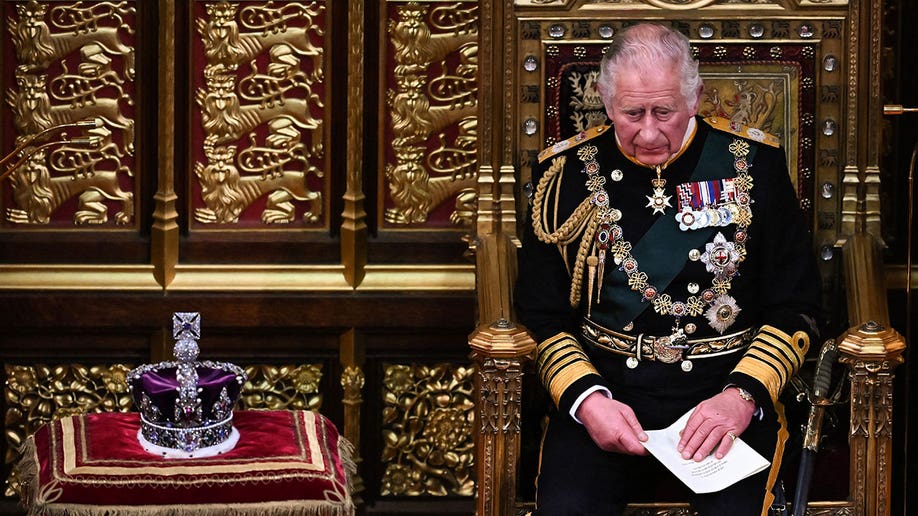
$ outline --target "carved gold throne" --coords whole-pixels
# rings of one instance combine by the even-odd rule
[[[815,474],[822,481],[847,470],[841,489],[825,495],[814,485],[807,514],[889,514],[892,440],[893,371],[902,361],[905,339],[890,327],[881,256],[878,153],[881,106],[879,92],[881,0],[482,0],[481,7],[479,122],[480,136],[476,251],[479,326],[470,336],[472,356],[478,368],[477,515],[523,514],[533,501],[518,481],[519,464],[526,464],[534,450],[521,445],[521,436],[540,424],[522,408],[531,391],[540,387],[530,374],[535,344],[524,328],[513,322],[512,287],[516,269],[517,233],[526,208],[525,191],[538,150],[606,120],[595,87],[596,69],[606,46],[624,26],[641,21],[654,21],[675,27],[690,37],[706,86],[701,112],[726,117],[779,136],[787,153],[789,169],[803,209],[811,223],[814,251],[819,258],[829,322],[827,337],[835,339],[845,383],[840,437],[835,450],[844,464],[823,465]],[[686,504],[651,502],[631,507],[638,514],[689,514]]]

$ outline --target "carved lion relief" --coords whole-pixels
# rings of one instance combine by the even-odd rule
[[[196,161],[194,168],[201,201],[194,209],[194,221],[203,224],[236,224],[245,218],[244,211],[253,206],[261,207],[261,224],[290,224],[299,218],[307,226],[320,222],[323,214],[323,170],[321,163],[325,151],[323,142],[324,84],[322,39],[325,35],[321,25],[325,11],[324,3],[274,5],[271,1],[258,5],[222,2],[204,3],[205,16],[195,20],[206,63],[203,67],[204,84],[194,92],[203,134],[200,150],[207,162]]]
[[[8,27],[17,60],[10,69],[14,87],[6,90],[6,103],[11,110],[17,146],[42,132],[64,124],[97,121],[97,127],[90,129],[82,145],[61,133],[63,143],[40,151],[31,146],[22,153],[34,152],[10,177],[14,205],[5,210],[4,221],[16,224],[50,224],[71,218],[74,225],[108,223],[110,208],[118,208],[113,221],[119,225],[130,225],[135,217],[133,168],[134,140],[133,98],[135,74],[132,42],[135,11],[133,2],[59,3],[47,5],[31,0],[15,5],[16,16],[8,19]],[[75,210],[65,212],[60,208],[73,198],[77,198]],[[90,149],[87,142],[96,143]]]

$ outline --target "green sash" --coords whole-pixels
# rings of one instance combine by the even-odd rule
[[[718,231],[724,231],[719,227],[709,227],[697,230],[681,231],[673,215],[662,215],[651,227],[631,251],[632,256],[638,261],[640,270],[647,274],[648,282],[663,293],[672,281],[684,267],[690,250],[697,248],[708,241]],[[601,294],[602,303],[592,307],[591,319],[602,326],[614,330],[620,330],[653,304],[643,300],[642,294],[630,289],[627,276],[620,268],[614,265],[610,274],[607,268]],[[736,137],[712,130],[708,135],[697,165],[690,178],[692,182],[735,177],[734,156],[727,149]],[[746,160],[751,165],[756,147],[751,145]]]

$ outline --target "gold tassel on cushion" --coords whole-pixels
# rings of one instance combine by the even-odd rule
[[[38,460],[36,446],[34,441],[34,437],[30,434],[19,449],[20,458],[15,464],[8,480],[10,486],[19,497],[25,505],[32,497],[38,481]]]

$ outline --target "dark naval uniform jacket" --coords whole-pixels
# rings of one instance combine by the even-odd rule
[[[788,172],[785,155],[773,136],[720,119],[696,118],[694,132],[677,155],[659,172],[666,185],[654,196],[655,171],[625,156],[616,143],[613,126],[595,127],[543,151],[533,175],[534,194],[520,258],[515,297],[519,318],[539,343],[537,363],[541,379],[560,412],[568,413],[585,391],[600,385],[628,404],[652,404],[655,397],[682,398],[688,408],[732,384],[750,392],[759,407],[773,409],[783,388],[801,365],[815,329],[813,323],[819,312],[819,282],[808,233]],[[674,419],[647,424],[653,409],[633,406],[644,428],[669,425]]]

